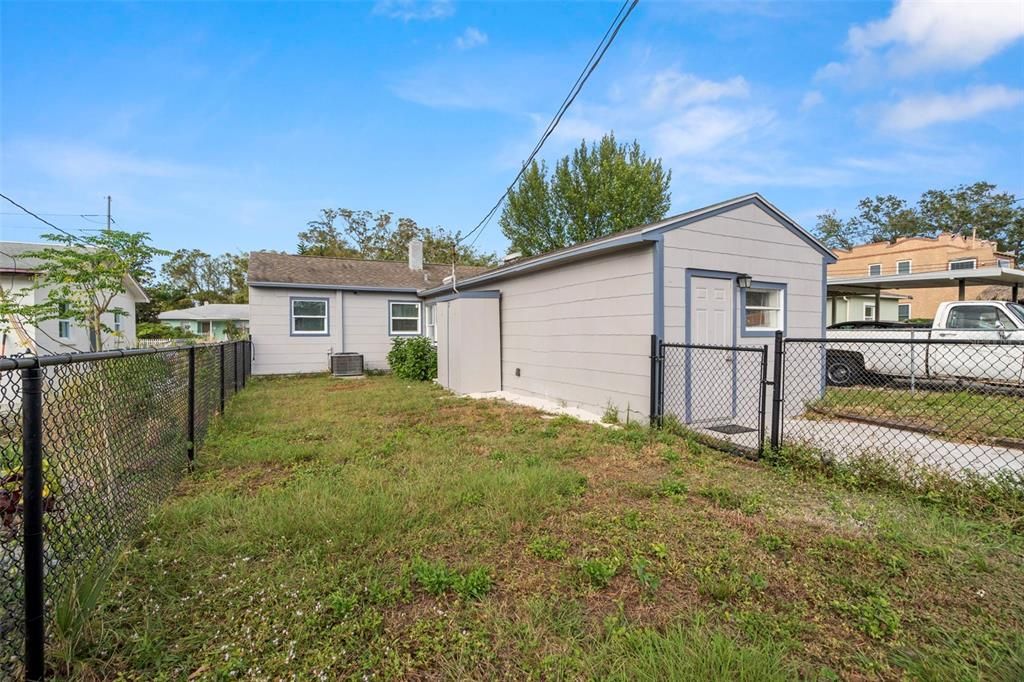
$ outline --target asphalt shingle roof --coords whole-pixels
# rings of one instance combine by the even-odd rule
[[[252,284],[301,284],[335,286],[353,286],[418,290],[441,285],[444,278],[451,274],[451,265],[439,264],[424,264],[423,271],[412,271],[406,261],[380,261],[280,254],[268,252],[251,252],[249,258],[248,281]],[[458,278],[467,277],[485,272],[486,267],[460,265],[455,267]]]

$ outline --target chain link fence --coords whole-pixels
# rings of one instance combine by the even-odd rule
[[[709,347],[652,342],[652,414],[657,422],[674,422],[690,433],[725,450],[760,455],[766,446],[799,460],[851,467],[868,476],[914,484],[939,481],[993,484],[1019,492],[1024,489],[1024,341],[979,335],[956,339],[933,338],[928,332],[903,338],[833,338],[785,339],[778,334],[772,346]]]
[[[870,467],[914,483],[926,476],[938,474],[956,480],[988,480],[1024,484],[1024,342],[992,339],[959,339],[911,338],[901,339],[830,338],[826,339],[786,339],[783,394],[782,446],[801,449],[826,461]]]
[[[204,440],[213,416],[221,411],[228,398],[243,387],[251,371],[251,344],[247,341],[184,348],[147,349],[53,356],[0,359],[0,583],[4,603],[0,625],[0,677],[38,679],[45,669],[42,652],[46,629],[65,600],[73,599],[80,585],[107,570],[124,542],[136,534],[147,517],[188,469],[195,452]]]
[[[746,455],[760,455],[765,439],[766,380],[768,363],[768,346],[739,346],[735,347],[661,343],[660,348],[660,399],[658,407],[662,420],[685,426],[692,434],[714,446]]]

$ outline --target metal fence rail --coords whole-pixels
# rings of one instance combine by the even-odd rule
[[[785,376],[783,392],[782,446],[805,448],[825,460],[854,465],[869,465],[912,482],[936,473],[957,480],[982,479],[1024,483],[1024,342],[983,339],[976,340],[839,338],[785,340]]]
[[[53,607],[72,595],[79,580],[108,567],[123,543],[137,532],[147,516],[185,472],[206,435],[212,416],[222,410],[226,400],[243,386],[251,370],[248,340],[215,345],[0,359],[0,591],[3,595],[0,629],[0,678],[41,679],[45,671],[44,648],[46,630]]]

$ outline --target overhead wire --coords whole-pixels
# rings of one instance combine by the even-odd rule
[[[524,173],[558,125],[583,88],[589,78],[594,72],[636,6],[640,0],[625,0],[609,27],[555,114],[515,177],[494,205],[475,227],[465,235],[456,239],[457,245],[474,236],[469,245],[473,245]]]

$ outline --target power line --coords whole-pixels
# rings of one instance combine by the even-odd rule
[[[640,0],[625,0],[625,1],[567,95],[546,129],[515,177],[492,208],[474,228],[464,236],[456,240],[456,244],[460,244],[471,236],[476,235],[470,245],[472,246],[503,202],[549,138],[592,74],[595,70],[614,41],[623,25]]]
[[[48,226],[80,242],[82,242],[80,237],[54,224],[28,209],[4,194],[0,193],[0,198],[4,199],[24,212],[29,215]]]

